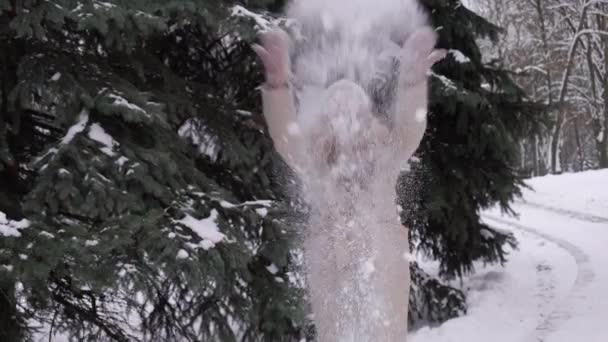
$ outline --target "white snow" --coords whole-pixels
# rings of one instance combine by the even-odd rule
[[[301,133],[300,129],[297,123],[291,122],[287,127],[288,134],[292,136],[298,135],[302,134]]]
[[[435,77],[436,78],[443,83],[445,87],[455,90],[457,88],[453,81],[446,77],[442,75],[434,74],[436,73],[431,72],[431,76]]]
[[[572,174],[534,178],[526,182],[535,189],[524,191],[524,200],[512,205],[519,217],[505,216],[496,208],[481,213],[485,222],[494,228],[511,231],[519,241],[519,250],[510,250],[506,267],[495,265],[484,268],[480,263],[476,274],[463,279],[463,290],[467,293],[469,309],[467,315],[450,320],[437,327],[425,327],[409,334],[408,342],[496,341],[513,342],[555,342],[578,341],[601,342],[608,341],[608,297],[604,294],[608,288],[608,247],[608,169]],[[428,262],[427,267],[434,265]]]
[[[275,274],[279,271],[278,267],[274,264],[270,264],[272,265],[266,266],[267,271],[274,275]]]
[[[16,237],[20,237],[22,232],[18,231],[26,228],[29,227],[30,223],[28,220],[24,219],[17,221],[9,220],[6,216],[6,214],[0,211],[0,236],[8,237],[9,236]]]
[[[470,59],[466,56],[460,51],[458,50],[452,49],[448,51],[454,58],[458,63],[465,63],[470,62]]]
[[[51,78],[51,81],[57,81],[61,78],[62,74],[60,72],[56,72]]]
[[[368,278],[374,273],[376,269],[374,264],[374,260],[373,259],[369,259],[363,263],[363,266],[361,271],[364,278]]]
[[[104,7],[107,8],[113,8],[117,6],[113,4],[108,2],[100,1],[94,1],[93,4],[94,8],[97,9]]]
[[[90,139],[94,140],[104,145],[100,150],[105,154],[109,156],[114,156],[115,154],[112,149],[115,144],[114,139],[108,134],[105,131],[98,123],[95,123],[90,126],[88,135]]]
[[[99,242],[98,240],[86,240],[85,242],[85,246],[90,247],[96,246],[100,243]]]
[[[187,139],[194,145],[198,147],[200,153],[209,157],[212,161],[216,161],[219,155],[220,149],[219,141],[218,137],[206,130],[204,126],[195,121],[195,119],[189,119],[179,128],[178,133],[181,137]]]
[[[231,203],[225,200],[220,200],[220,205],[224,208],[234,208],[244,206],[257,206],[257,205],[261,206],[268,207],[272,206],[273,201],[271,200],[260,200],[248,201],[236,204]]]
[[[415,112],[415,120],[420,123],[421,123],[426,121],[427,114],[427,112],[426,108],[418,108]]]
[[[179,260],[185,259],[189,257],[189,255],[187,251],[183,249],[180,249],[177,254],[176,258]]]
[[[42,231],[38,234],[41,236],[43,236],[50,239],[53,239],[55,236],[51,233],[44,231]]]
[[[209,217],[204,219],[197,219],[188,214],[182,219],[176,222],[184,225],[189,228],[202,239],[198,246],[202,247],[205,250],[212,248],[218,243],[223,241],[226,237],[225,235],[220,232],[216,222],[219,213],[215,210],[212,210]]]
[[[71,142],[75,136],[77,134],[83,131],[85,128],[89,118],[88,112],[85,108],[80,112],[79,116],[78,121],[72,126],[68,129],[68,131],[61,141],[61,144],[67,144]]]
[[[554,175],[530,179],[526,183],[534,189],[530,190],[524,190],[524,201],[530,204],[541,204],[547,206],[572,210],[591,215],[602,215],[608,218],[608,170],[597,170],[581,173],[566,173],[558,176]]]
[[[255,13],[239,5],[236,5],[231,8],[231,15],[237,17],[247,17],[253,19],[256,24],[256,28],[259,30],[266,30],[270,28],[272,23],[271,21],[267,19],[263,16],[261,14]]]
[[[258,208],[257,207],[256,212],[259,216],[264,217],[268,214],[268,209],[266,208]]]
[[[137,105],[133,103],[130,102],[123,97],[115,94],[109,94],[108,96],[109,98],[114,100],[113,105],[124,107],[137,112],[141,113],[145,115],[148,115],[146,111]]]
[[[116,165],[117,163],[119,167],[122,167],[129,159],[124,156],[119,157],[116,161]]]

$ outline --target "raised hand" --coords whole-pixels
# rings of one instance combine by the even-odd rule
[[[432,66],[446,56],[447,51],[443,49],[434,49],[437,39],[437,35],[433,29],[429,27],[424,27],[416,31],[407,39],[402,48],[400,59],[400,80],[403,85],[413,85],[425,80],[428,72]]]
[[[290,76],[289,44],[289,37],[282,29],[275,29],[274,30],[263,33],[260,36],[261,45],[257,44],[252,45],[252,48],[259,57],[263,64],[265,72],[266,85],[270,87],[280,87],[288,84]]]

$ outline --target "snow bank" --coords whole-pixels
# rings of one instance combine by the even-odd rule
[[[477,263],[478,273],[463,279],[461,289],[467,294],[468,313],[464,316],[450,320],[437,327],[425,327],[411,333],[408,338],[408,342],[484,342],[488,341],[499,342],[533,341],[530,337],[543,313],[550,309],[552,297],[563,296],[574,281],[576,273],[576,264],[569,254],[555,245],[529,233],[513,231],[520,244],[519,250],[509,250],[509,261],[504,268],[499,265],[494,265],[487,267]],[[460,287],[460,283],[451,284]],[[505,230],[510,227],[500,227]],[[545,268],[549,267],[551,272]]]
[[[577,173],[567,173],[560,175],[552,175],[541,177],[531,178],[525,183],[533,188],[531,190],[525,190],[523,194],[525,202],[536,203],[563,209],[572,210],[592,215],[598,215],[608,218],[608,169],[596,170]]]
[[[509,251],[508,262],[504,268],[497,265],[484,268],[479,264],[477,274],[463,279],[462,286],[468,297],[469,312],[465,316],[450,320],[437,327],[426,327],[411,333],[407,342],[475,342],[496,341],[513,342],[544,341],[548,342],[581,341],[602,342],[608,340],[608,326],[604,323],[608,313],[608,298],[604,295],[608,285],[608,275],[606,249],[608,242],[608,220],[598,219],[608,217],[608,169],[570,174],[554,175],[529,179],[526,183],[535,189],[523,191],[523,200],[512,204],[519,217],[502,216],[498,207],[482,212],[485,221],[494,228],[512,231],[519,242],[519,249]],[[425,265],[427,269],[435,267],[432,263]]]

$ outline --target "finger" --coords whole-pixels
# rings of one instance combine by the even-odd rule
[[[407,40],[404,45],[406,49],[418,52],[425,55],[429,54],[433,49],[436,43],[437,39],[437,34],[432,28],[428,27],[423,27],[413,33]]]
[[[270,55],[268,51],[265,48],[258,44],[252,44],[252,48],[256,54],[265,65],[270,59]]]
[[[288,49],[288,36],[283,30],[279,29],[274,29],[276,30],[268,31],[261,35],[261,41],[264,47],[268,48],[271,46],[275,46],[282,49]]]
[[[445,58],[448,52],[446,49],[435,49],[427,58],[427,63],[431,66],[443,59]]]
[[[265,48],[268,51],[270,55],[276,56],[281,54],[282,53],[282,49],[279,44],[273,41],[266,43]]]

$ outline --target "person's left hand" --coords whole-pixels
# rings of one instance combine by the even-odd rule
[[[286,32],[278,28],[261,34],[261,41],[262,45],[257,44],[253,44],[252,48],[262,62],[264,67],[266,84],[271,87],[279,87],[287,84],[290,76],[290,64],[288,48],[289,48],[289,38]]]

